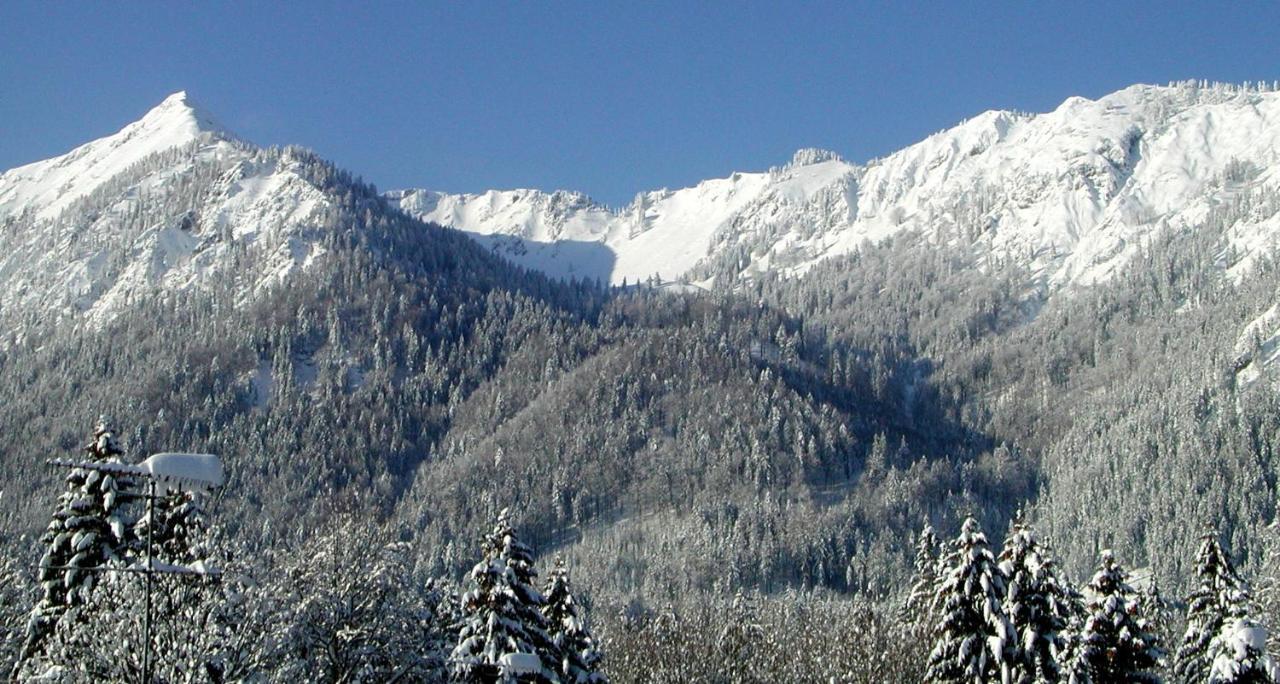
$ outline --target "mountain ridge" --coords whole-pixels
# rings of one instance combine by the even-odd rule
[[[681,189],[640,192],[630,205],[612,210],[574,191],[496,190],[460,195],[417,189],[385,193],[411,215],[484,237],[494,249],[520,264],[555,275],[596,277],[609,282],[688,279],[707,286],[769,270],[800,274],[819,261],[908,230],[919,230],[940,244],[981,243],[997,258],[1023,260],[1036,275],[1035,285],[1047,292],[1108,280],[1160,228],[1189,226],[1240,188],[1224,188],[1221,183],[1276,185],[1280,143],[1280,96],[1267,88],[1186,82],[1164,86],[1136,85],[1094,100],[1072,96],[1051,112],[1037,114],[990,110],[885,157],[854,165],[833,153],[800,150],[789,164],[762,172],[736,173]],[[557,246],[566,242],[597,243],[614,253],[610,272],[579,272]],[[1266,228],[1243,231],[1234,244],[1248,257],[1271,248],[1280,222],[1268,216]]]
[[[39,219],[50,220],[75,201],[149,155],[186,144],[208,135],[230,140],[237,138],[194,102],[185,91],[177,91],[169,96],[139,119],[123,127],[120,131],[77,147],[65,154],[13,168],[0,175],[0,219],[29,211]]]

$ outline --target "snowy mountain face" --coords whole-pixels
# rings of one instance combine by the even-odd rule
[[[1224,235],[1222,266],[1238,279],[1275,246],[1280,229],[1280,93],[1251,88],[1181,84],[1167,87],[1135,86],[1093,101],[1074,97],[1044,115],[990,111],[882,159],[858,165],[821,150],[800,150],[788,164],[759,173],[737,173],[687,188],[640,193],[627,208],[604,207],[580,193],[515,190],[459,195],[412,189],[387,193],[386,198],[411,216],[460,229],[515,263],[562,278],[590,278],[612,283],[685,280],[703,287],[727,286],[765,271],[797,276],[825,258],[852,252],[868,242],[907,234],[940,246],[971,246],[990,264],[1013,263],[1032,273],[1028,286],[1046,295],[1108,280],[1161,231],[1216,226]],[[123,130],[59,156],[0,174],[0,319],[13,333],[27,316],[101,320],[142,294],[232,283],[239,298],[249,297],[313,263],[324,252],[318,229],[333,201],[299,170],[306,154],[262,151],[236,139],[178,92]],[[1280,317],[1266,314],[1241,335],[1241,346],[1269,351],[1280,334]]]
[[[142,295],[231,282],[243,298],[310,264],[322,251],[315,229],[331,199],[299,173],[300,158],[289,150],[267,153],[237,140],[191,103],[184,93],[177,93],[120,132],[84,145],[60,157],[13,169],[0,176],[0,316],[11,334],[20,332],[24,318],[77,318],[98,322]]]
[[[210,116],[196,109],[184,91],[170,96],[140,119],[115,134],[89,143],[59,157],[18,167],[0,175],[0,219],[28,212],[40,219],[53,219],[75,201],[152,154],[187,144],[206,136],[231,137]]]
[[[859,165],[822,151],[802,149],[788,165],[762,173],[739,173],[679,190],[642,193],[627,207],[614,211],[575,193],[519,190],[460,196],[413,189],[387,195],[410,214],[469,232],[520,264],[558,276],[587,276],[618,283],[657,277],[713,284],[715,275],[745,276],[765,270],[799,274],[818,261],[903,232],[916,232],[936,244],[974,244],[998,260],[1011,260],[1030,269],[1036,284],[1050,293],[1071,285],[1105,282],[1159,229],[1199,226],[1220,208],[1275,189],[1280,182],[1280,93],[1215,85],[1184,84],[1166,87],[1134,86],[1094,101],[1073,97],[1051,112],[1036,115],[992,110],[884,158]],[[1280,224],[1274,207],[1254,207],[1228,228],[1235,269],[1243,269],[1272,246]]]

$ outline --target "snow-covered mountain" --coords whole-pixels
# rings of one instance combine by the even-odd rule
[[[74,202],[143,159],[155,153],[188,144],[207,135],[232,138],[210,115],[198,109],[184,92],[177,92],[167,98],[138,121],[130,124],[117,133],[86,144],[62,156],[17,167],[0,175],[0,219],[30,211],[38,219],[52,219]]]
[[[709,284],[716,273],[748,274],[765,269],[800,272],[820,260],[905,231],[916,231],[934,243],[976,243],[996,258],[1025,263],[1048,290],[1106,280],[1160,228],[1199,225],[1215,210],[1251,192],[1276,188],[1280,181],[1280,94],[1268,89],[1187,83],[1163,87],[1137,85],[1093,101],[1075,96],[1048,114],[989,111],[882,159],[856,165],[826,151],[802,150],[785,166],[760,173],[738,173],[683,189],[640,193],[630,206],[613,211],[577,193],[521,190],[454,195],[418,189],[387,194],[410,214],[476,234],[516,262],[554,274],[597,277],[617,283],[658,276],[665,280],[684,277]],[[1272,208],[1243,217],[1229,230],[1238,268],[1274,244],[1280,221]]]
[[[1015,262],[1033,273],[1031,285],[1050,293],[1075,284],[1104,282],[1160,230],[1218,223],[1224,229],[1223,266],[1238,277],[1276,245],[1280,224],[1280,93],[1264,88],[1184,83],[1164,87],[1137,85],[1096,100],[1073,97],[1048,114],[989,111],[886,157],[858,165],[824,150],[801,150],[785,166],[701,182],[693,187],[640,193],[627,208],[608,208],[579,193],[518,190],[459,195],[411,189],[385,195],[409,215],[460,229],[511,260],[555,276],[596,278],[611,282],[684,279],[708,288],[766,270],[797,275],[819,261],[895,235],[913,235],[936,245],[972,245],[993,263]],[[234,281],[245,297],[314,262],[324,249],[318,230],[334,200],[300,169],[311,157],[289,149],[267,153],[237,139],[183,94],[178,92],[123,130],[59,156],[0,174],[0,323],[34,315],[100,318],[144,293]],[[1280,331],[1262,320],[1248,334],[1268,340]]]
[[[299,171],[306,155],[291,150],[265,152],[235,138],[179,91],[118,133],[83,145],[62,156],[13,169],[0,176],[0,319],[13,334],[24,317],[72,317],[99,320],[143,294],[234,281],[244,297],[309,264],[323,250],[315,229],[332,199]]]

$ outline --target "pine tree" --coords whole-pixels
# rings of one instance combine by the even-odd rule
[[[184,565],[188,565],[198,560],[203,560],[207,554],[203,542],[203,537],[208,528],[207,516],[197,493],[172,489],[157,495],[153,508],[154,523],[150,531],[153,539],[153,554],[156,561]],[[147,531],[148,517],[144,514],[134,526],[134,535],[144,541]]]
[[[1253,620],[1246,618],[1238,618],[1226,622],[1221,631],[1211,644],[1209,650],[1213,657],[1207,682],[1211,684],[1275,684],[1280,681],[1280,669],[1266,652],[1267,635],[1265,629]]]
[[[548,624],[548,633],[558,653],[557,673],[564,684],[603,684],[608,681],[600,669],[602,654],[588,628],[571,591],[569,574],[562,558],[557,558],[555,567],[549,574],[544,592],[546,602],[541,611]]]
[[[1071,619],[1082,611],[1079,594],[1068,585],[1057,578],[1053,560],[1028,527],[1016,521],[999,559],[1001,571],[1007,578],[1007,588],[1003,608],[1014,630],[1017,655],[1014,663],[1012,681],[1016,684],[1034,684],[1060,681],[1062,674],[1060,659],[1066,651],[1065,631]]]
[[[964,521],[959,536],[951,544],[951,551],[946,558],[946,570],[934,599],[934,609],[941,617],[936,629],[935,647],[930,655],[927,679],[934,682],[972,682],[1009,681],[1014,636],[1011,627],[1002,610],[1002,603],[1005,596],[1005,579],[976,520],[971,517]]]
[[[27,540],[21,538],[11,539],[0,528],[0,663],[11,664],[17,659],[28,611],[24,605],[32,588],[30,569],[31,562],[21,550]],[[0,507],[7,501],[5,495],[0,492]]]
[[[459,635],[459,642],[450,656],[455,678],[471,682],[541,682],[560,681],[556,675],[556,650],[547,631],[547,621],[540,610],[546,601],[533,585],[535,574],[532,551],[519,540],[511,524],[509,509],[503,509],[492,532],[485,536],[482,546],[484,557],[468,575],[472,587],[462,598],[463,622]]]
[[[1116,561],[1110,549],[1102,552],[1101,566],[1088,585],[1087,617],[1072,647],[1073,655],[1066,659],[1069,666],[1069,681],[1073,684],[1158,684],[1160,680],[1151,670],[1159,665],[1162,655],[1157,638],[1141,612],[1139,602],[1124,570]]]
[[[41,595],[28,620],[25,639],[15,671],[40,651],[42,642],[69,610],[87,603],[98,580],[96,569],[127,564],[126,556],[136,541],[126,507],[135,497],[135,484],[131,478],[115,476],[95,470],[74,469],[66,478],[67,490],[60,496],[58,506],[41,540],[46,549],[40,563],[39,583]],[[94,428],[91,441],[84,449],[90,462],[119,463],[122,452],[104,418]]]
[[[1187,598],[1186,632],[1175,657],[1174,674],[1181,681],[1189,683],[1206,681],[1212,664],[1211,644],[1228,622],[1248,616],[1250,599],[1248,590],[1219,544],[1215,532],[1204,534],[1196,558],[1197,587]]]
[[[900,611],[899,616],[903,623],[911,627],[932,626],[933,614],[931,610],[931,604],[938,580],[938,543],[935,531],[931,525],[926,524],[919,534],[914,564],[914,580]]]

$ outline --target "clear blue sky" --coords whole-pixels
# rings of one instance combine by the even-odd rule
[[[1136,82],[1162,83],[1187,78],[1233,81],[1280,79],[1280,3],[969,3],[615,2],[387,3],[265,2],[53,2],[0,1],[0,169],[52,156],[136,119],[170,92],[184,89],[229,128],[258,144],[304,144],[385,189],[415,186],[451,191],[476,191],[492,187],[570,188],[618,206],[636,192],[781,164],[800,146],[828,147],[857,162],[885,154],[989,108],[1048,111],[1070,95],[1098,96]]]

